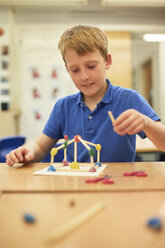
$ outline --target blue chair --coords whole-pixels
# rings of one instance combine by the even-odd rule
[[[61,149],[60,150],[59,149],[57,153],[54,157],[54,161],[55,163],[58,162],[62,162],[64,158],[64,151],[65,150]],[[44,162],[50,162],[51,160],[51,158],[50,153],[41,161]],[[59,143],[55,145],[55,149],[56,148],[62,144],[63,143]]]
[[[6,155],[11,151],[17,148],[25,143],[26,138],[23,136],[7,136],[9,137],[5,137],[1,139],[0,140],[0,163],[5,163],[6,161]]]

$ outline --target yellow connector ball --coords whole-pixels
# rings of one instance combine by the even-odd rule
[[[79,165],[78,162],[73,162],[70,164],[70,168],[73,169],[79,169]]]
[[[57,148],[52,148],[51,150],[51,154],[50,152],[51,156],[55,156],[56,155],[58,151]]]
[[[102,148],[100,144],[97,144],[96,146],[96,150],[98,151],[102,150],[100,149]]]

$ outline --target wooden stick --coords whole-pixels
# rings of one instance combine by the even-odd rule
[[[115,119],[111,111],[108,111],[108,114],[112,122],[113,125],[115,120]]]
[[[160,217],[165,218],[165,202],[159,211],[159,216],[162,216]]]
[[[83,145],[89,150],[90,150],[90,148],[80,136],[78,136],[78,138]]]
[[[77,162],[77,142],[75,140],[74,145],[74,162]]]
[[[59,146],[55,149],[59,150],[65,147],[65,145],[63,144]],[[70,140],[67,144],[68,145],[74,142],[74,139]]]
[[[65,148],[64,151],[64,161],[68,160],[66,159],[67,157],[67,148]]]
[[[50,164],[52,165],[54,162],[54,156],[51,156],[51,160]]]
[[[90,156],[91,164],[94,164],[94,161],[93,156]]]
[[[86,143],[95,147],[98,145],[93,143],[91,143],[93,142],[85,141]]]
[[[74,142],[76,140],[73,139],[69,141],[68,140],[67,146]]]
[[[100,151],[97,151],[97,161],[99,164],[100,160]]]
[[[58,150],[63,149],[61,148],[65,147],[63,143],[62,145],[61,145],[55,148]]]
[[[54,231],[52,233],[48,238],[47,240],[50,242],[55,241],[57,241],[63,238],[73,231],[77,229],[80,226],[91,218],[95,216],[98,213],[105,207],[105,203],[103,202],[98,202],[90,208],[85,211],[76,217],[71,220],[60,227],[58,228]]]

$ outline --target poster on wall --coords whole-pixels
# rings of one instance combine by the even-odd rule
[[[55,40],[50,45],[49,41],[49,37],[45,40],[39,38],[39,34],[36,38],[33,34],[27,38],[23,40],[22,44],[21,61],[22,66],[21,77],[22,92],[21,97],[21,113],[20,124],[21,134],[23,134],[29,139],[33,138],[40,134],[56,101],[60,98],[70,94],[74,94],[77,91],[72,82],[65,67],[60,54],[57,47],[58,38],[53,39]]]
[[[0,26],[0,111],[6,111],[10,109],[10,93],[9,74],[9,64],[10,66],[9,59],[9,40],[8,25],[6,24]]]

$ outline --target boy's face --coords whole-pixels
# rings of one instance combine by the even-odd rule
[[[102,98],[105,93],[107,88],[106,79],[106,70],[108,70],[110,66],[111,62],[111,57],[109,54],[106,62],[103,57],[98,50],[84,54],[85,55],[78,55],[76,51],[72,49],[67,49],[65,53],[66,69],[67,67],[68,72],[72,79],[77,89],[83,93],[85,97],[94,97],[97,99]]]

